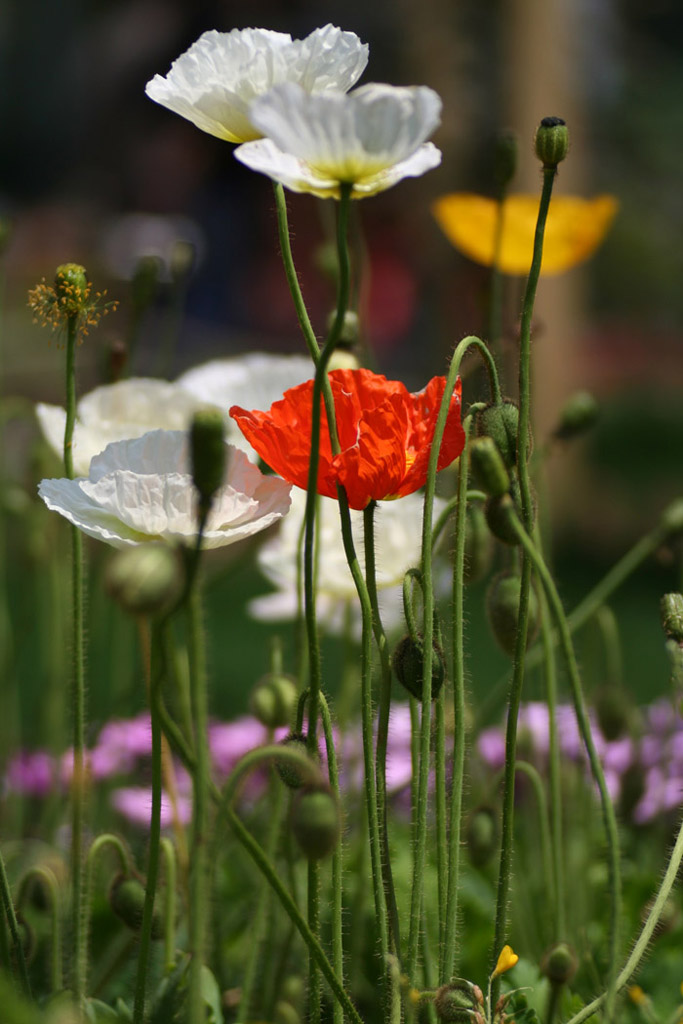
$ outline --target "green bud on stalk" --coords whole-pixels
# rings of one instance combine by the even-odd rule
[[[136,878],[120,874],[114,879],[109,892],[109,902],[113,911],[132,931],[137,932],[141,931],[146,893],[145,888],[141,881]],[[153,917],[152,932],[152,939],[160,939],[163,935],[163,926],[161,916],[155,909]]]
[[[522,517],[521,498],[518,480],[514,477],[511,483],[510,493],[497,497],[488,499],[485,505],[485,513],[486,521],[492,534],[503,543],[516,547],[520,542],[513,524],[513,512],[520,520]],[[537,508],[537,502],[534,490],[530,487],[532,502],[532,520],[535,521]]]
[[[298,793],[292,805],[291,818],[292,831],[304,855],[310,860],[319,860],[331,854],[339,841],[341,830],[340,813],[336,798],[329,788],[317,787],[307,787]]]
[[[170,610],[181,595],[184,584],[183,569],[177,552],[165,544],[149,543],[119,550],[109,561],[105,574],[105,587],[110,596],[130,615],[143,615],[156,616]]]
[[[575,976],[578,966],[576,954],[567,943],[559,942],[553,946],[545,953],[541,965],[541,973],[554,985],[560,985],[569,984]]]
[[[478,437],[488,436],[493,439],[508,469],[516,466],[517,452],[517,443],[519,423],[519,407],[510,400],[504,400],[499,403],[491,403],[477,413],[476,420],[476,432]]]
[[[494,578],[486,594],[486,608],[490,626],[494,637],[500,648],[510,656],[514,655],[516,643],[521,586],[521,577],[515,573],[502,573]],[[540,626],[540,607],[535,590],[530,586],[529,595],[527,638],[526,645],[527,649],[534,640]]]
[[[500,497],[508,492],[511,481],[498,447],[491,437],[486,436],[473,440],[470,448],[470,455],[472,472],[474,480],[483,491],[490,497]]]
[[[535,135],[534,143],[535,153],[546,169],[556,168],[558,164],[564,160],[567,155],[569,142],[568,131],[565,121],[561,118],[551,116],[542,119]]]
[[[270,729],[274,729],[289,724],[297,699],[297,688],[291,677],[278,673],[270,673],[263,677],[256,685],[250,697],[249,705],[252,713],[260,723]]]
[[[422,640],[416,640],[407,633],[397,644],[392,659],[392,665],[397,678],[410,694],[419,700],[422,696],[424,665],[424,646]],[[431,691],[432,700],[437,698],[444,681],[446,673],[444,656],[438,644],[434,640],[433,645]]]
[[[293,763],[288,759],[275,759],[275,767],[283,783],[290,789],[299,789],[308,781],[304,770]],[[291,747],[297,750],[304,756],[308,757],[307,738],[303,732],[291,732],[279,742],[284,747]]]
[[[220,411],[206,408],[194,414],[190,430],[191,461],[193,482],[199,493],[200,503],[200,511],[207,512],[215,494],[222,486],[225,474],[227,450],[224,438],[225,426],[223,417]]]
[[[554,438],[561,440],[569,440],[579,436],[590,430],[597,420],[599,413],[598,403],[590,392],[583,390],[575,393],[567,400],[560,413],[559,421],[553,433]]]

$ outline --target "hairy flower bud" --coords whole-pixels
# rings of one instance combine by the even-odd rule
[[[199,493],[201,511],[207,510],[216,492],[222,485],[224,479],[226,466],[226,448],[224,440],[225,424],[222,414],[217,410],[208,408],[197,411],[193,418],[190,430],[191,461],[193,482]]]
[[[493,539],[487,524],[482,506],[478,503],[469,503],[466,510],[465,540],[464,581],[469,584],[477,581],[485,577],[491,567],[493,556]]]
[[[472,473],[474,480],[483,491],[490,497],[499,497],[508,492],[511,481],[498,447],[490,436],[484,436],[475,440],[470,447],[470,454]]]
[[[184,584],[183,568],[177,552],[167,545],[159,543],[148,543],[119,550],[109,561],[105,575],[105,586],[109,594],[128,614],[156,616],[170,610],[179,598]]]
[[[322,859],[332,853],[340,838],[341,828],[340,814],[337,801],[331,790],[321,786],[302,789],[294,799],[291,812],[291,826],[295,837],[304,855],[310,860]]]
[[[553,946],[545,953],[541,963],[541,972],[552,984],[557,985],[569,984],[575,976],[578,965],[576,955],[568,943],[560,942]]]
[[[252,714],[267,728],[274,729],[288,724],[297,699],[297,688],[291,677],[278,673],[269,673],[259,680],[251,694],[249,704]]]
[[[479,437],[487,436],[493,439],[508,469],[516,465],[517,453],[517,443],[519,424],[519,409],[515,403],[507,399],[497,403],[491,403],[477,413],[476,420],[476,432]]]
[[[464,1022],[471,1024],[478,1020],[479,1009],[482,1004],[481,990],[466,979],[455,979],[451,983],[441,986],[437,991],[434,998],[434,1005],[438,1019],[446,1024],[460,1024]]]
[[[565,121],[558,117],[550,117],[542,118],[535,135],[534,146],[536,155],[545,168],[553,168],[563,161],[567,155],[569,142],[568,131]]]
[[[520,542],[513,524],[513,512],[522,520],[521,498],[519,484],[517,478],[513,477],[511,482],[510,493],[501,496],[489,498],[486,503],[484,509],[486,521],[493,535],[502,542],[512,546],[517,546]],[[535,521],[537,503],[535,493],[532,488],[531,492],[532,506],[532,520]]]
[[[491,808],[481,807],[474,811],[470,819],[466,835],[466,842],[470,861],[476,867],[482,867],[490,861],[497,851],[499,843],[499,832],[497,815]]]
[[[144,885],[136,878],[120,874],[114,879],[109,892],[109,903],[114,913],[133,931],[137,932],[141,930],[146,893]],[[163,936],[163,926],[161,916],[155,909],[153,917],[152,932],[152,937],[157,940]]]
[[[675,592],[664,595],[661,600],[661,615],[664,632],[667,638],[683,645],[683,594]]]
[[[303,770],[289,760],[283,759],[275,759],[275,767],[283,783],[290,789],[300,789],[307,781]],[[292,747],[300,752],[302,756],[308,756],[307,743],[307,736],[301,732],[291,732],[279,742],[284,747]]]
[[[590,430],[597,420],[599,413],[599,407],[597,401],[590,392],[583,390],[571,395],[561,410],[558,423],[553,432],[554,437],[561,440],[570,440]]]
[[[397,678],[402,685],[417,699],[421,699],[422,695],[424,664],[424,646],[422,640],[417,641],[407,634],[397,644],[392,659],[392,665]],[[445,678],[446,673],[444,655],[436,641],[433,641],[431,692],[432,700],[437,697]]]
[[[500,648],[510,656],[514,656],[516,641],[521,585],[521,577],[515,573],[502,573],[494,578],[486,594],[486,608],[490,626],[494,637]],[[529,590],[527,638],[527,650],[537,634],[540,622],[540,608],[537,596],[532,585]]]

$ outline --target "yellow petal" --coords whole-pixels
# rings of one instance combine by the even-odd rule
[[[493,975],[494,977],[502,974],[513,968],[517,964],[519,957],[513,950],[511,946],[505,945],[500,953]]]
[[[630,999],[636,1006],[641,1006],[647,1002],[647,997],[642,988],[638,985],[635,984],[628,987],[627,992]]]
[[[546,223],[541,274],[547,275],[558,274],[589,258],[605,237],[618,208],[617,200],[608,194],[589,199],[573,196],[558,196],[552,199]],[[454,246],[471,259],[486,266],[491,266],[494,259],[495,234],[499,203],[491,198],[469,193],[454,193],[440,197],[432,206],[432,211],[441,228]],[[504,199],[502,236],[499,263],[502,273],[517,275],[527,275],[531,264],[535,229],[540,199],[535,195],[513,194]]]

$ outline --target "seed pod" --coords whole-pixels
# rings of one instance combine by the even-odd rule
[[[515,573],[501,573],[494,578],[487,592],[486,599],[486,607],[490,626],[495,639],[501,649],[510,656],[514,655],[516,643],[518,616],[521,588],[521,577]],[[527,650],[538,632],[540,621],[540,608],[537,596],[532,585],[529,590],[527,638]]]
[[[397,678],[410,694],[418,699],[422,698],[423,677],[424,669],[424,648],[422,640],[415,640],[407,633],[397,644],[392,659],[392,665]],[[444,655],[436,641],[433,642],[431,694],[433,700],[437,697],[445,678],[446,673]]]
[[[535,135],[534,146],[536,155],[545,168],[553,168],[563,161],[567,155],[569,142],[568,130],[565,121],[558,117],[544,117],[540,123]]]
[[[331,854],[339,841],[341,830],[340,814],[336,798],[330,789],[321,787],[303,788],[296,796],[292,804],[291,823],[293,833],[304,855],[310,860],[319,860]]]
[[[249,704],[251,712],[258,721],[268,728],[273,729],[287,725],[290,721],[297,698],[297,688],[292,678],[280,673],[269,673],[260,679],[251,694]]]

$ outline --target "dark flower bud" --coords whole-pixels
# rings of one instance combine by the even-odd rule
[[[290,789],[299,789],[306,783],[307,779],[303,770],[289,760],[275,760],[275,767],[283,783]],[[307,741],[306,734],[299,732],[291,732],[280,741],[282,746],[291,747],[299,751],[304,756],[308,756]]]
[[[269,673],[257,683],[250,697],[250,709],[255,718],[269,729],[274,729],[288,724],[297,699],[297,689],[293,680],[288,676],[278,673]]]
[[[553,433],[554,437],[561,440],[570,440],[588,431],[596,423],[599,413],[599,407],[597,402],[590,392],[583,390],[575,393],[568,399],[560,413],[559,421]]]
[[[470,862],[476,867],[482,867],[489,862],[498,850],[499,838],[498,818],[492,809],[485,806],[474,811],[470,819],[466,836],[466,841]]]
[[[550,948],[543,957],[541,965],[541,972],[553,985],[560,985],[569,984],[575,976],[578,965],[576,955],[569,945],[563,942],[559,942]]]
[[[490,626],[495,639],[501,649],[510,656],[514,655],[516,641],[519,606],[521,590],[521,577],[515,573],[502,573],[494,578],[486,594],[486,608]],[[532,585],[529,590],[527,638],[527,650],[537,634],[540,622],[540,608],[537,596]]]
[[[434,1005],[438,1019],[446,1024],[477,1024],[480,1019],[479,1009],[483,1002],[480,989],[465,979],[455,979],[454,981],[439,988],[434,996]]]
[[[594,696],[594,705],[599,727],[605,739],[611,742],[627,734],[630,722],[630,706],[624,689],[616,684],[605,684],[597,689]]]
[[[489,497],[499,497],[508,492],[511,481],[498,447],[490,436],[484,436],[475,440],[470,447],[470,455],[472,472],[475,482]]]
[[[397,678],[410,694],[418,699],[422,698],[424,663],[424,646],[421,638],[417,641],[407,634],[397,644],[392,659],[392,665]],[[437,697],[443,684],[446,672],[444,655],[436,641],[433,641],[433,649],[431,679],[431,695],[433,700]]]
[[[207,408],[197,411],[193,418],[190,430],[191,461],[193,482],[199,493],[201,511],[207,510],[216,492],[222,486],[225,474],[227,449],[224,439],[225,427],[224,419],[219,410]]]
[[[683,645],[683,594],[674,592],[663,596],[661,600],[661,615],[664,632],[667,638]]]
[[[332,853],[339,841],[341,830],[340,814],[336,798],[329,788],[317,787],[308,787],[299,791],[293,802],[291,814],[291,826],[295,837],[304,855],[310,860],[322,859]]]
[[[517,457],[517,443],[519,423],[519,410],[517,405],[508,399],[498,403],[491,403],[477,413],[476,420],[476,432],[479,437],[487,436],[493,439],[502,457],[505,464],[509,469],[515,466]]]
[[[668,537],[672,537],[680,535],[683,531],[683,498],[678,498],[671,503],[664,511],[661,518],[661,525]]]
[[[84,310],[89,294],[89,287],[85,267],[74,263],[68,263],[59,266],[55,272],[54,288],[60,307],[66,315],[75,316]]]
[[[159,286],[159,280],[162,268],[162,263],[159,257],[154,255],[142,255],[136,264],[131,282],[131,298],[132,306],[138,314],[147,309],[155,300]]]
[[[515,529],[513,511],[520,520],[522,519],[521,497],[519,483],[516,477],[513,476],[509,494],[487,499],[484,508],[485,518],[491,532],[498,540],[512,546],[517,546],[520,542]],[[535,491],[531,487],[532,513],[532,522],[536,520],[537,502]]]
[[[544,117],[540,123],[535,135],[534,146],[536,155],[545,168],[553,168],[565,159],[568,151],[568,131],[565,121],[558,117]]]
[[[511,130],[501,131],[496,137],[493,167],[494,182],[500,192],[505,190],[514,178],[517,169],[518,143],[517,135]]]
[[[469,584],[481,579],[487,574],[491,566],[493,557],[493,539],[487,524],[482,506],[478,503],[469,503],[466,510],[465,537],[464,581]]]
[[[133,931],[138,933],[141,929],[146,893],[144,885],[136,878],[120,874],[114,879],[109,892],[109,902],[113,912]],[[152,937],[157,940],[163,936],[163,926],[161,916],[155,909],[153,917],[152,932]]]
[[[148,543],[119,550],[109,561],[105,575],[105,587],[110,596],[130,615],[160,615],[171,609],[182,593],[184,582],[183,568],[176,551],[164,544]]]

